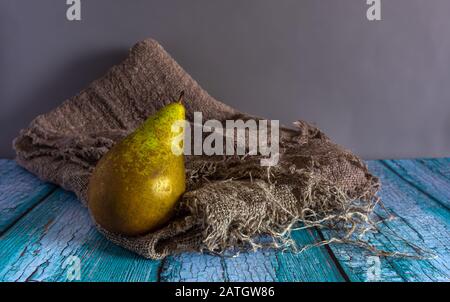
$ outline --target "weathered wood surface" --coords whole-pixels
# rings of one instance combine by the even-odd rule
[[[144,259],[110,243],[97,232],[90,219],[87,209],[82,207],[74,195],[59,188],[0,237],[0,281],[66,281],[74,271],[75,257],[80,258],[80,276],[82,281],[156,281],[160,262]]]
[[[56,188],[55,186],[41,181],[34,176],[18,166],[14,161],[1,159],[0,160],[0,234],[2,233],[30,209],[38,203]]]
[[[392,233],[397,234],[423,248],[434,252],[438,258],[425,260],[414,260],[387,258],[380,258],[380,274],[376,270],[377,258],[370,258],[368,254],[351,246],[336,245],[311,249],[301,254],[269,250],[241,254],[235,257],[227,257],[194,253],[187,253],[169,257],[161,261],[146,260],[110,243],[96,231],[85,208],[78,202],[73,194],[41,182],[10,161],[0,160],[0,216],[4,231],[0,236],[0,281],[67,281],[76,259],[80,259],[80,277],[82,281],[304,281],[364,281],[368,279],[388,281],[450,281],[450,220],[448,208],[450,189],[450,159],[431,160],[375,161],[369,163],[370,169],[382,178],[383,188],[381,195],[386,205],[398,218],[380,225],[380,233],[370,237],[371,242],[383,249],[413,252],[411,248]],[[316,230],[293,232],[294,239],[301,245],[321,240]]]
[[[422,159],[417,160],[383,160],[382,162],[387,167],[397,174],[404,180],[409,183],[423,193],[427,195],[450,210],[450,159],[436,159],[432,160]]]
[[[345,281],[344,277],[340,273],[336,264],[325,247],[314,249],[310,249],[302,253],[296,253],[271,250],[262,250],[255,252],[251,252],[241,253],[237,255],[217,256],[194,253],[187,253],[167,258],[164,262],[161,274],[161,281],[258,281],[264,282],[269,281]],[[310,244],[320,240],[317,233],[312,230],[293,231],[293,237],[300,246]]]
[[[301,254],[284,253],[273,251],[263,251],[255,253],[246,253],[234,258],[230,258],[194,253],[190,253],[169,257],[162,262],[144,259],[110,243],[96,231],[85,208],[81,207],[74,195],[63,190],[58,189],[6,232],[0,239],[0,281],[66,281],[73,257],[80,258],[81,281],[172,281],[268,281],[274,280],[319,281],[342,281],[343,279],[325,248],[313,249]],[[293,234],[300,243],[311,243],[314,239],[312,232],[301,231]]]
[[[397,174],[395,170],[381,161],[371,161],[369,165],[370,170],[381,178],[383,186],[380,196],[387,209],[395,216],[394,220],[387,221],[379,225],[379,233],[369,237],[370,242],[380,249],[417,254],[402,238],[435,255],[434,259],[417,260],[390,258],[375,258],[351,246],[337,245],[332,245],[331,248],[342,266],[349,279],[353,281],[364,281],[368,279],[382,281],[450,281],[450,214],[443,202],[430,196],[427,190],[433,191],[437,188],[421,185],[421,189],[404,180],[401,173]],[[380,274],[375,273],[377,261],[380,261]],[[380,216],[387,216],[383,211],[379,210]],[[450,185],[446,185],[447,190],[450,190]],[[443,193],[443,188],[438,189]]]

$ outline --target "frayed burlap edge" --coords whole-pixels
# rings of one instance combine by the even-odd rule
[[[358,195],[350,196],[341,188],[315,171],[307,169],[296,169],[295,165],[288,168],[278,167],[260,169],[261,175],[251,175],[244,169],[235,173],[236,178],[231,177],[209,186],[205,185],[201,187],[201,194],[196,189],[185,193],[177,209],[178,213],[170,224],[158,231],[138,238],[126,237],[108,232],[97,224],[97,228],[110,240],[147,258],[162,259],[166,256],[188,251],[209,253],[224,256],[235,256],[242,252],[264,249],[274,249],[296,253],[301,253],[311,248],[334,244],[349,244],[363,249],[373,255],[384,257],[392,257],[416,259],[424,259],[435,258],[434,254],[411,243],[393,233],[396,237],[410,246],[415,252],[388,251],[378,248],[365,239],[366,234],[378,232],[378,224],[394,218],[385,208],[377,195],[380,185],[376,178],[370,178],[367,186]],[[203,201],[217,194],[218,190],[226,191],[227,198],[244,198],[248,195],[253,203],[257,198],[253,195],[261,191],[267,202],[274,206],[270,212],[240,223],[238,228],[222,228],[208,210]],[[228,159],[218,162],[204,162],[195,168],[187,171],[188,180],[194,188],[199,179],[207,182],[216,175],[217,171]],[[311,228],[323,231],[327,239],[301,246],[292,238],[292,232]],[[384,211],[386,217],[375,219],[374,213],[377,208]],[[293,188],[299,186],[303,188],[299,197],[291,193]],[[280,191],[283,195],[285,202],[281,202]],[[149,247],[146,251],[141,250],[143,246]],[[197,248],[191,249],[195,241]]]

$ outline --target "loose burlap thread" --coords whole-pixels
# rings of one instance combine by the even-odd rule
[[[378,200],[376,194],[380,186],[379,180],[369,172],[363,161],[349,151],[333,143],[323,132],[303,121],[297,121],[294,129],[282,128],[280,142],[280,159],[278,165],[271,167],[261,167],[259,156],[186,156],[187,191],[179,201],[175,215],[170,223],[159,230],[140,237],[128,237],[110,233],[97,225],[98,230],[115,243],[148,258],[159,259],[171,254],[187,251],[206,251],[219,253],[231,248],[239,250],[269,247],[296,247],[289,235],[300,223],[302,227],[326,227],[334,233],[333,237],[316,245],[332,242],[353,242],[352,236],[366,232],[370,223],[370,216]],[[99,159],[116,143],[134,130],[148,117],[173,100],[181,91],[185,91],[187,119],[192,122],[194,112],[203,112],[203,119],[215,119],[220,121],[252,118],[214,99],[195,82],[170,56],[156,41],[149,39],[135,44],[124,62],[111,68],[103,77],[95,81],[87,88],[52,111],[37,117],[14,141],[18,163],[44,180],[55,183],[76,194],[83,204],[87,205],[86,193],[90,175]],[[270,240],[259,240],[260,235],[269,235]]]

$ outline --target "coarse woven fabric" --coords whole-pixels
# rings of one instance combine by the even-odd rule
[[[285,247],[290,245],[289,232],[300,222],[305,227],[327,227],[335,231],[337,242],[346,242],[356,232],[364,232],[367,219],[377,202],[376,193],[379,188],[379,180],[370,174],[365,164],[355,155],[334,143],[321,131],[303,121],[297,121],[293,129],[283,127],[280,131],[280,159],[278,165],[270,168],[260,166],[260,156],[186,156],[187,191],[178,203],[176,214],[170,223],[158,231],[140,237],[128,237],[110,233],[97,225],[98,230],[115,243],[148,258],[159,259],[171,254],[187,251],[206,251],[220,253],[229,248],[244,249],[266,247]],[[214,99],[195,82],[170,56],[156,41],[149,39],[135,44],[125,61],[114,67],[84,90],[55,109],[34,119],[27,128],[22,130],[14,142],[18,163],[44,180],[55,183],[76,194],[85,206],[88,202],[86,194],[90,175],[99,159],[115,144],[139,126],[145,119],[170,102],[184,90],[187,119],[192,122],[194,112],[202,112],[205,120],[249,119],[254,117],[240,112]],[[271,240],[259,240],[259,235],[270,235]]]

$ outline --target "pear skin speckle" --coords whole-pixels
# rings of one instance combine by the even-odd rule
[[[185,109],[182,102],[175,102],[166,106],[150,117],[137,129],[107,152],[98,163],[90,179],[88,190],[88,203],[89,209],[95,221],[108,231],[129,236],[138,236],[154,231],[169,221],[178,200],[184,192],[186,184],[185,175],[184,156],[172,153],[172,142],[180,133],[172,133],[172,125],[177,122],[185,120]]]

